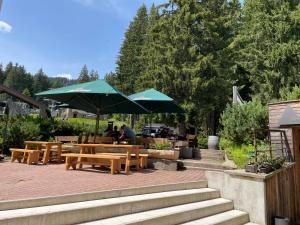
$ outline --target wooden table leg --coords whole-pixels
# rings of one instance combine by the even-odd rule
[[[47,164],[49,162],[50,150],[51,146],[48,144],[46,144],[46,149],[44,153],[43,160],[43,164]]]
[[[61,161],[62,146],[62,144],[58,144],[57,147],[57,160],[59,164]]]
[[[78,166],[81,170],[82,166],[82,162],[81,164],[82,159],[80,156],[78,159],[79,166]],[[84,150],[85,152],[85,147],[81,146],[80,150],[80,154],[84,154],[85,153]]]
[[[136,167],[137,172],[140,168],[140,165],[141,161],[139,160],[141,160],[139,156],[139,152],[137,149],[135,152],[135,156],[137,161],[136,166]]]

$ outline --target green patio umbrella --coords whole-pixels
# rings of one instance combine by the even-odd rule
[[[158,91],[152,88],[144,91],[133,94],[129,96],[128,97],[132,100],[138,103],[150,111],[150,126],[151,128],[152,120],[152,113],[185,113],[184,109],[181,107],[170,97],[161,92]]]
[[[41,96],[53,99],[60,102],[67,104],[72,108],[78,109],[93,113],[97,115],[96,122],[96,128],[95,133],[97,134],[99,126],[99,118],[101,114],[123,113],[126,114],[138,114],[149,113],[146,109],[137,103],[131,100],[115,88],[110,85],[104,80],[97,80],[95,81],[77,84],[55,89],[50,90],[42,92],[36,94],[37,96]]]
[[[173,99],[166,95],[152,88],[138,93],[133,94],[129,96],[128,97],[132,100],[138,103],[144,107],[152,113],[185,113],[184,109],[177,104]]]

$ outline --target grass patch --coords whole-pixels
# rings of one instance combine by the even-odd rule
[[[226,154],[227,154],[228,158],[234,162],[238,168],[244,168],[245,166],[249,161],[251,157],[254,153],[254,149],[253,145],[250,144],[246,145],[247,144],[237,145],[235,144],[230,141],[223,138],[221,138],[220,143],[220,147],[225,150]]]
[[[251,145],[232,145],[234,146],[227,147],[225,150],[229,159],[233,160],[235,164],[236,164],[238,168],[244,168],[245,166],[249,161],[254,152],[254,147]]]

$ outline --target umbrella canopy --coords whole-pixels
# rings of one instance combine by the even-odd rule
[[[42,92],[35,94],[38,96],[42,96],[47,97],[66,104],[71,108],[74,108],[82,110],[93,113],[97,115],[96,121],[95,134],[97,134],[99,129],[99,119],[100,114],[122,113],[129,114],[139,114],[148,113],[148,111],[140,105],[126,97],[126,96],[103,80],[97,80],[95,81],[77,84]]]
[[[74,108],[97,114],[125,113],[126,114],[137,114],[148,113],[148,111],[140,105],[126,97],[126,96],[103,80],[97,80],[95,81],[77,84],[55,89],[50,90],[42,92],[35,94],[38,96],[44,96],[69,105],[71,109]]]
[[[138,103],[144,107],[152,113],[185,113],[184,109],[179,106],[173,99],[166,95],[152,88],[129,96],[128,97],[132,100]]]

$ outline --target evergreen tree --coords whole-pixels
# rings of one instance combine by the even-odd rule
[[[44,73],[42,69],[40,69],[35,75],[33,79],[33,92],[36,93],[47,90],[50,86],[48,78]]]
[[[6,65],[5,70],[4,72],[6,76],[7,76],[11,69],[12,71],[13,67],[13,64],[14,63],[10,62]]]
[[[294,85],[300,84],[300,66],[299,62],[300,56],[300,4],[298,0],[278,0],[274,1],[254,0],[246,0],[243,9],[242,25],[240,31],[232,45],[236,51],[236,64],[247,74],[252,85],[252,91],[265,103],[274,98],[280,97],[280,89],[285,88],[292,89]]]
[[[142,50],[145,40],[146,35],[147,19],[147,10],[145,5],[144,5],[138,9],[137,14],[133,20],[130,24],[128,29],[125,34],[125,38],[123,42],[117,62],[117,70],[116,68],[117,75],[116,84],[118,88],[122,90],[126,94],[130,94],[135,92],[136,84],[137,79],[140,77],[143,70],[143,64],[141,60],[141,54]]]
[[[7,87],[11,88],[21,93],[22,93],[25,88],[28,88],[30,92],[32,92],[32,88],[33,78],[31,74],[26,72],[24,66],[19,66],[21,65],[16,64],[13,66],[11,68],[9,63],[7,67],[6,66],[6,71],[8,71],[8,74],[6,75],[6,79],[4,83]]]
[[[239,7],[238,1],[214,0],[209,1],[185,0],[172,1],[158,10],[162,13],[154,24],[148,30],[147,37],[151,39],[143,50],[145,66],[145,78],[150,81],[153,80],[154,87],[171,96],[185,106],[189,114],[200,120],[195,122],[201,123],[208,119],[208,128],[214,132],[216,127],[219,115],[225,106],[231,91],[231,87],[230,68],[233,63],[228,56],[230,53],[229,45],[234,35],[234,29],[237,18]],[[152,18],[157,18],[153,9],[153,14]]]
[[[77,81],[80,83],[89,82],[90,80],[90,78],[87,66],[85,64],[81,70],[80,74]]]
[[[25,88],[22,93],[23,95],[27,96],[31,96],[30,92],[28,88]]]
[[[156,8],[154,4],[152,4],[148,18],[148,19],[145,42],[143,46],[140,59],[143,65],[143,70],[140,76],[137,81],[136,86],[136,91],[140,91],[151,88],[155,87],[155,78],[152,73],[151,69],[155,67],[158,60],[156,57],[158,57],[157,52],[158,50],[159,52],[158,46],[160,45],[159,40],[160,42],[159,35],[158,22],[159,18],[158,9]]]
[[[116,73],[112,72],[108,73],[107,73],[104,78],[104,80],[106,80],[110,85],[115,86],[116,84],[117,77]]]
[[[5,74],[3,69],[3,65],[1,63],[0,66],[0,84],[4,84],[3,83],[5,79]]]
[[[91,70],[90,75],[90,80],[93,81],[100,79],[99,78],[98,72],[95,70]]]

